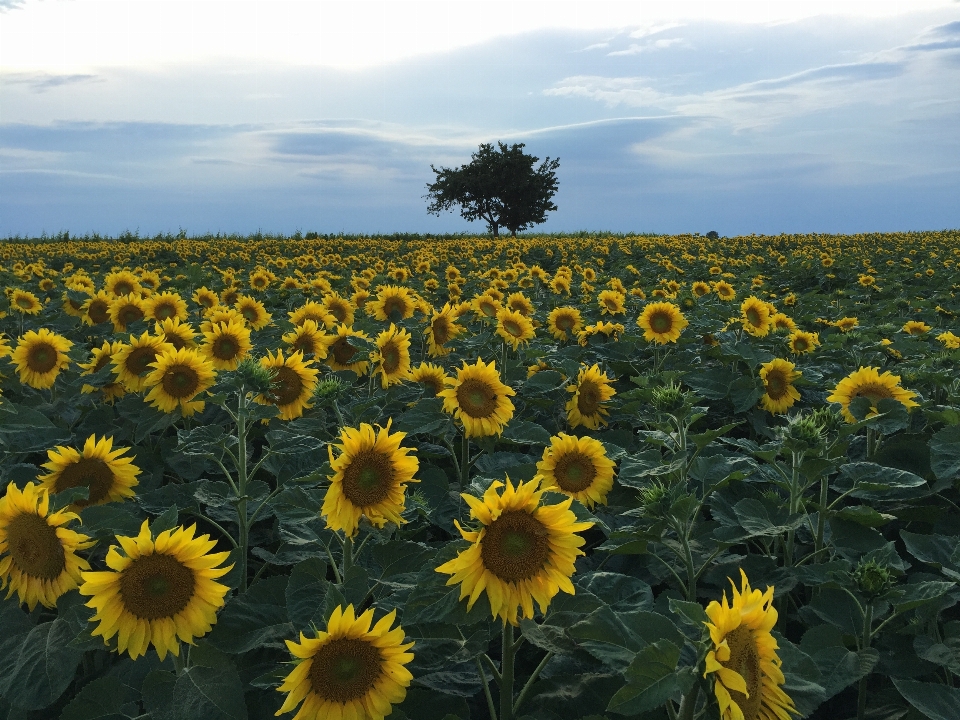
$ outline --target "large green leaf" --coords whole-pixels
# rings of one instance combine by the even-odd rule
[[[36,626],[25,632],[7,636],[0,640],[0,694],[26,710],[37,710],[52,704],[71,683],[83,653],[69,643],[75,636],[68,624],[62,620],[56,619]]]
[[[123,720],[130,717],[121,710],[131,694],[130,689],[114,676],[105,676],[92,681],[85,686],[64,709],[60,716],[60,720]]]
[[[235,668],[210,668],[194,666],[178,676],[166,671],[154,671],[145,678],[142,691],[143,701],[153,720],[247,720],[247,710],[244,700],[243,686]]]
[[[288,576],[276,576],[259,581],[245,592],[232,598],[222,610],[212,631],[207,637],[208,641],[222,651],[235,654],[266,646],[283,647],[282,639],[294,637],[293,628],[287,614],[285,593],[288,582]]]
[[[326,578],[328,568],[326,562],[319,558],[309,558],[294,566],[285,589],[286,608],[291,623],[295,631],[306,631],[312,624],[318,626],[322,625],[324,604],[330,584]]]
[[[660,640],[639,651],[624,672],[627,682],[611,699],[606,710],[623,715],[633,715],[650,711],[662,705],[679,692],[689,689],[695,679],[691,673],[677,673],[677,666],[680,656],[680,648],[668,640]],[[686,685],[681,689],[681,682]]]
[[[931,469],[937,478],[943,480],[952,480],[960,476],[960,425],[953,425],[944,428],[933,435],[930,442],[930,455]]]
[[[930,720],[957,720],[960,716],[960,689],[950,687],[940,684],[897,678],[893,678],[893,683],[904,698],[915,708],[925,715]]]

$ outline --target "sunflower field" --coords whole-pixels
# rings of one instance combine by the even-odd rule
[[[960,711],[960,231],[843,236],[530,236],[494,242],[484,237],[236,237],[10,240],[0,243],[0,584],[0,720],[252,720],[277,716],[305,720],[680,720],[903,719],[958,720]]]

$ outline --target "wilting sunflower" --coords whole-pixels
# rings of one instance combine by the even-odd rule
[[[114,371],[119,380],[129,392],[138,392],[144,389],[146,377],[152,368],[150,366],[162,351],[173,348],[161,338],[153,336],[145,332],[139,337],[131,336],[129,342],[113,353],[111,360],[114,366]]]
[[[245,358],[252,348],[252,344],[250,339],[251,331],[239,318],[231,321],[211,324],[210,329],[203,332],[204,341],[199,350],[213,365],[216,370],[236,370],[239,363]]]
[[[797,713],[792,700],[781,688],[785,681],[778,652],[778,643],[771,633],[779,616],[773,605],[773,586],[762,592],[751,588],[745,573],[741,570],[742,586],[739,591],[731,579],[733,602],[728,602],[725,592],[721,603],[712,600],[705,610],[710,622],[706,623],[714,647],[707,655],[704,676],[714,675],[714,693],[718,703],[721,720],[788,720]]]
[[[334,446],[341,452],[338,457],[334,457],[333,448],[328,446],[331,468],[334,473],[330,478],[330,484],[320,511],[330,529],[341,530],[350,538],[357,534],[360,517],[365,516],[375,527],[383,527],[388,521],[399,525],[407,522],[400,516],[404,509],[406,483],[419,482],[413,478],[419,467],[418,458],[409,455],[414,449],[399,447],[406,433],[400,432],[390,433],[390,421],[376,432],[371,425],[364,423],[358,428],[342,428],[340,443]]]
[[[582,367],[574,384],[567,387],[567,391],[574,394],[565,406],[569,423],[572,429],[582,425],[590,429],[598,429],[601,424],[606,424],[604,417],[609,414],[603,403],[613,397],[616,393],[606,375],[600,371],[599,366],[595,364],[591,367]]]
[[[586,541],[576,533],[593,526],[593,522],[578,522],[570,508],[572,497],[556,505],[541,505],[542,490],[537,491],[538,479],[514,486],[508,478],[505,484],[495,480],[480,499],[465,493],[460,495],[471,508],[471,516],[482,524],[477,532],[465,530],[455,521],[461,534],[471,545],[451,560],[436,568],[437,572],[451,575],[446,585],[460,584],[460,599],[468,598],[468,611],[485,590],[494,616],[514,625],[518,625],[518,610],[522,610],[522,618],[534,618],[533,600],[545,613],[554,596],[561,590],[570,594],[576,592],[570,579],[574,572],[576,558],[584,553],[579,549]]]
[[[770,309],[767,303],[754,296],[749,296],[741,303],[741,316],[740,320],[744,330],[751,335],[755,337],[763,337],[769,334],[771,327],[770,319],[771,317]]]
[[[579,309],[572,307],[557,307],[552,310],[547,319],[547,325],[553,336],[556,339],[565,341],[571,337],[577,335],[583,327],[583,322]]]
[[[143,302],[145,316],[159,322],[171,319],[177,319],[181,321],[186,321],[188,317],[186,302],[176,293],[166,291],[152,296]]]
[[[464,332],[464,328],[456,324],[456,314],[454,308],[447,302],[440,311],[434,310],[431,317],[429,326],[424,330],[424,334],[427,339],[427,352],[432,357],[442,357],[448,355],[454,348],[446,347],[446,343]]]
[[[19,340],[10,360],[15,363],[21,382],[35,389],[47,389],[53,386],[61,370],[68,367],[70,362],[67,352],[72,348],[72,342],[63,337],[44,328],[37,331],[29,330]]]
[[[447,376],[443,368],[437,365],[425,362],[421,362],[421,364],[411,370],[410,381],[419,383],[429,390],[429,394],[436,396],[444,389]]]
[[[259,330],[265,327],[271,322],[272,316],[266,310],[262,302],[250,297],[240,296],[235,304],[235,308],[239,312],[250,327],[254,330]]]
[[[606,505],[606,497],[613,485],[615,463],[608,458],[604,446],[598,441],[589,437],[578,438],[564,433],[551,437],[551,445],[544,449],[541,461],[537,463],[537,472],[542,477],[540,486],[542,490],[557,490],[592,508],[597,503]]]
[[[929,325],[922,321],[909,321],[902,326],[902,331],[910,335],[923,335],[927,333],[932,329]]]
[[[578,344],[585,347],[590,343],[591,339],[600,339],[601,337],[609,341],[617,341],[625,329],[623,325],[619,323],[613,323],[601,320],[594,324],[585,326],[577,335]]]
[[[801,354],[812,353],[820,344],[819,337],[817,333],[806,332],[801,330],[795,330],[787,337],[792,354]]]
[[[601,315],[609,314],[611,315],[624,314],[626,311],[624,294],[615,290],[608,290],[600,291],[597,299],[599,307],[601,308]]]
[[[81,509],[89,506],[122,501],[135,495],[134,487],[138,484],[137,476],[142,472],[132,461],[133,457],[123,457],[131,448],[125,447],[113,448],[113,438],[104,436],[98,441],[95,434],[86,439],[82,452],[70,447],[59,446],[47,451],[49,461],[41,466],[49,470],[49,474],[37,477],[42,487],[53,495],[76,486],[89,488],[88,499],[75,502],[72,508]]]
[[[337,322],[335,317],[321,304],[314,301],[309,301],[288,314],[293,325],[298,326],[309,320],[313,320],[317,326],[322,325],[327,328],[332,328]]]
[[[79,519],[75,513],[64,510],[49,513],[49,495],[47,490],[29,481],[21,491],[12,481],[7,487],[5,496],[0,499],[0,590],[8,586],[7,599],[16,591],[20,604],[27,604],[31,612],[39,603],[52,609],[61,595],[77,587],[81,579],[81,571],[89,568],[89,563],[75,553],[94,544],[88,537],[65,527],[68,522]]]
[[[411,334],[403,328],[398,328],[391,322],[389,329],[380,333],[375,341],[376,349],[370,356],[371,361],[375,366],[374,373],[380,374],[383,389],[409,378],[411,362],[410,356]]]
[[[183,416],[188,417],[203,409],[204,402],[193,399],[213,385],[216,374],[213,363],[196,350],[183,348],[179,349],[168,347],[159,354],[150,366],[153,370],[144,378],[144,388],[150,388],[144,400],[166,413],[171,413],[179,407]]]
[[[415,309],[415,299],[405,286],[379,286],[376,299],[367,302],[365,308],[366,312],[378,320],[395,322],[412,317]]]
[[[360,348],[350,343],[350,338],[366,341],[370,339],[364,332],[355,330],[350,326],[338,325],[335,331],[320,338],[327,348],[326,363],[334,371],[348,370],[354,372],[358,377],[366,374],[369,362],[360,355]]]
[[[355,319],[355,309],[353,305],[350,301],[336,293],[328,293],[323,296],[321,303],[324,308],[336,321],[328,327],[332,327],[336,323],[352,325]]]
[[[142,290],[141,284],[138,278],[131,272],[127,270],[109,273],[104,279],[104,289],[108,294],[114,298],[123,297],[129,295],[140,295]]]
[[[382,720],[392,712],[392,705],[403,701],[413,676],[405,667],[415,656],[409,652],[414,642],[404,644],[405,634],[400,625],[392,629],[396,616],[396,610],[390,611],[371,628],[374,612],[372,607],[356,618],[353,604],[344,609],[341,605],[334,609],[324,631],[316,630],[316,637],[310,638],[301,633],[299,642],[285,641],[297,664],[277,690],[288,694],[277,716],[290,712],[303,702],[293,720],[326,720],[332,718],[359,720]]]
[[[179,640],[192,645],[194,640],[210,631],[229,588],[215,580],[226,574],[233,566],[221,566],[228,558],[228,552],[211,553],[216,544],[207,534],[195,538],[196,526],[167,529],[152,539],[148,521],[144,521],[137,537],[116,536],[120,546],[112,545],[105,558],[110,571],[82,573],[83,583],[79,589],[81,595],[91,596],[86,605],[97,610],[90,620],[99,624],[90,634],[102,636],[106,644],[118,634],[117,653],[128,652],[132,660],[144,655],[152,644],[162,662],[168,651],[179,657]]]
[[[90,325],[97,325],[111,321],[109,312],[112,299],[105,291],[101,290],[85,301],[82,307],[82,318],[84,322]]]
[[[871,415],[878,413],[876,405],[881,399],[895,399],[909,409],[919,405],[913,399],[917,394],[900,386],[900,376],[892,375],[888,370],[880,374],[877,367],[862,367],[840,381],[826,401],[840,403],[844,417],[850,424],[857,421],[849,410],[849,405],[856,397],[867,397],[871,403]]]
[[[111,301],[109,309],[109,316],[114,326],[115,332],[126,332],[129,325],[145,318],[145,307],[144,302],[139,295],[128,294],[123,296],[116,297]]]
[[[769,412],[776,414],[786,413],[801,397],[792,382],[801,377],[801,372],[794,369],[796,365],[783,359],[776,358],[761,365],[759,375],[764,385],[765,392],[761,398],[761,406]]]
[[[474,365],[469,365],[464,361],[462,367],[457,370],[457,378],[445,378],[446,388],[437,395],[443,399],[443,410],[452,415],[463,424],[466,437],[482,437],[501,434],[504,428],[513,416],[514,406],[509,397],[516,394],[512,388],[502,383],[493,361],[486,365],[479,357]]]
[[[516,351],[521,343],[526,344],[535,337],[534,327],[530,319],[521,313],[507,308],[501,308],[496,314],[497,322],[496,333]]]
[[[23,314],[32,315],[38,315],[43,305],[37,296],[29,291],[21,289],[15,289],[9,299],[10,307]]]
[[[82,369],[81,376],[94,374],[110,364],[113,355],[123,348],[123,341],[104,341],[101,347],[92,349],[90,360],[86,363],[77,365]],[[111,382],[99,388],[86,384],[81,385],[81,392],[85,394],[95,393],[99,389],[103,394],[104,401],[112,404],[116,399],[123,396],[126,391],[121,382]]]
[[[319,359],[325,358],[327,354],[327,346],[321,341],[325,333],[318,326],[317,322],[313,320],[304,320],[302,324],[294,326],[292,330],[282,336],[283,342],[287,344],[291,352],[301,352],[304,356],[312,355]]]
[[[659,344],[673,343],[678,340],[682,331],[689,324],[678,307],[672,303],[666,302],[654,302],[646,305],[637,321],[638,326],[644,330],[644,339]]]
[[[713,284],[713,289],[721,301],[732,301],[736,296],[736,292],[732,285],[725,281],[721,280]]]
[[[271,396],[258,395],[254,399],[261,404],[275,404],[280,411],[279,417],[283,420],[291,420],[302,416],[304,409],[312,407],[309,401],[317,384],[318,370],[312,367],[312,361],[304,361],[302,354],[298,352],[289,354],[284,359],[282,350],[278,349],[275,356],[268,351],[266,357],[260,359],[261,365],[275,374]]]

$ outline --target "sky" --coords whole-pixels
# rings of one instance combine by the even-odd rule
[[[435,167],[460,166],[482,142],[522,143],[537,158],[559,157],[557,208],[537,230],[746,234],[960,229],[960,2],[953,0],[895,2],[791,1],[472,2],[260,2],[185,0],[0,0],[0,237],[98,233],[295,233],[485,232],[483,223],[468,223],[455,212],[431,217],[424,197]]]

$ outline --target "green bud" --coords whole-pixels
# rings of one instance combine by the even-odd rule
[[[258,393],[268,393],[272,386],[275,376],[273,372],[267,368],[263,367],[260,362],[252,358],[246,358],[239,363],[236,371],[237,377],[245,389]]]
[[[653,389],[651,399],[654,406],[661,413],[677,415],[688,409],[691,405],[689,394],[681,390],[680,386],[672,382],[668,385]]]
[[[872,559],[866,562],[861,561],[852,574],[855,583],[862,594],[872,598],[880,595],[892,586],[894,580],[891,571],[885,566]]]
[[[346,391],[348,385],[336,377],[328,377],[318,382],[314,390],[313,397],[314,401],[320,406],[332,404]]]
[[[639,498],[641,509],[645,515],[654,518],[660,518],[665,516],[673,502],[672,493],[670,487],[658,481],[656,481],[639,490]]]
[[[787,425],[778,429],[778,433],[785,447],[792,452],[813,453],[821,451],[824,443],[824,427],[815,413],[801,413],[789,418]]]

